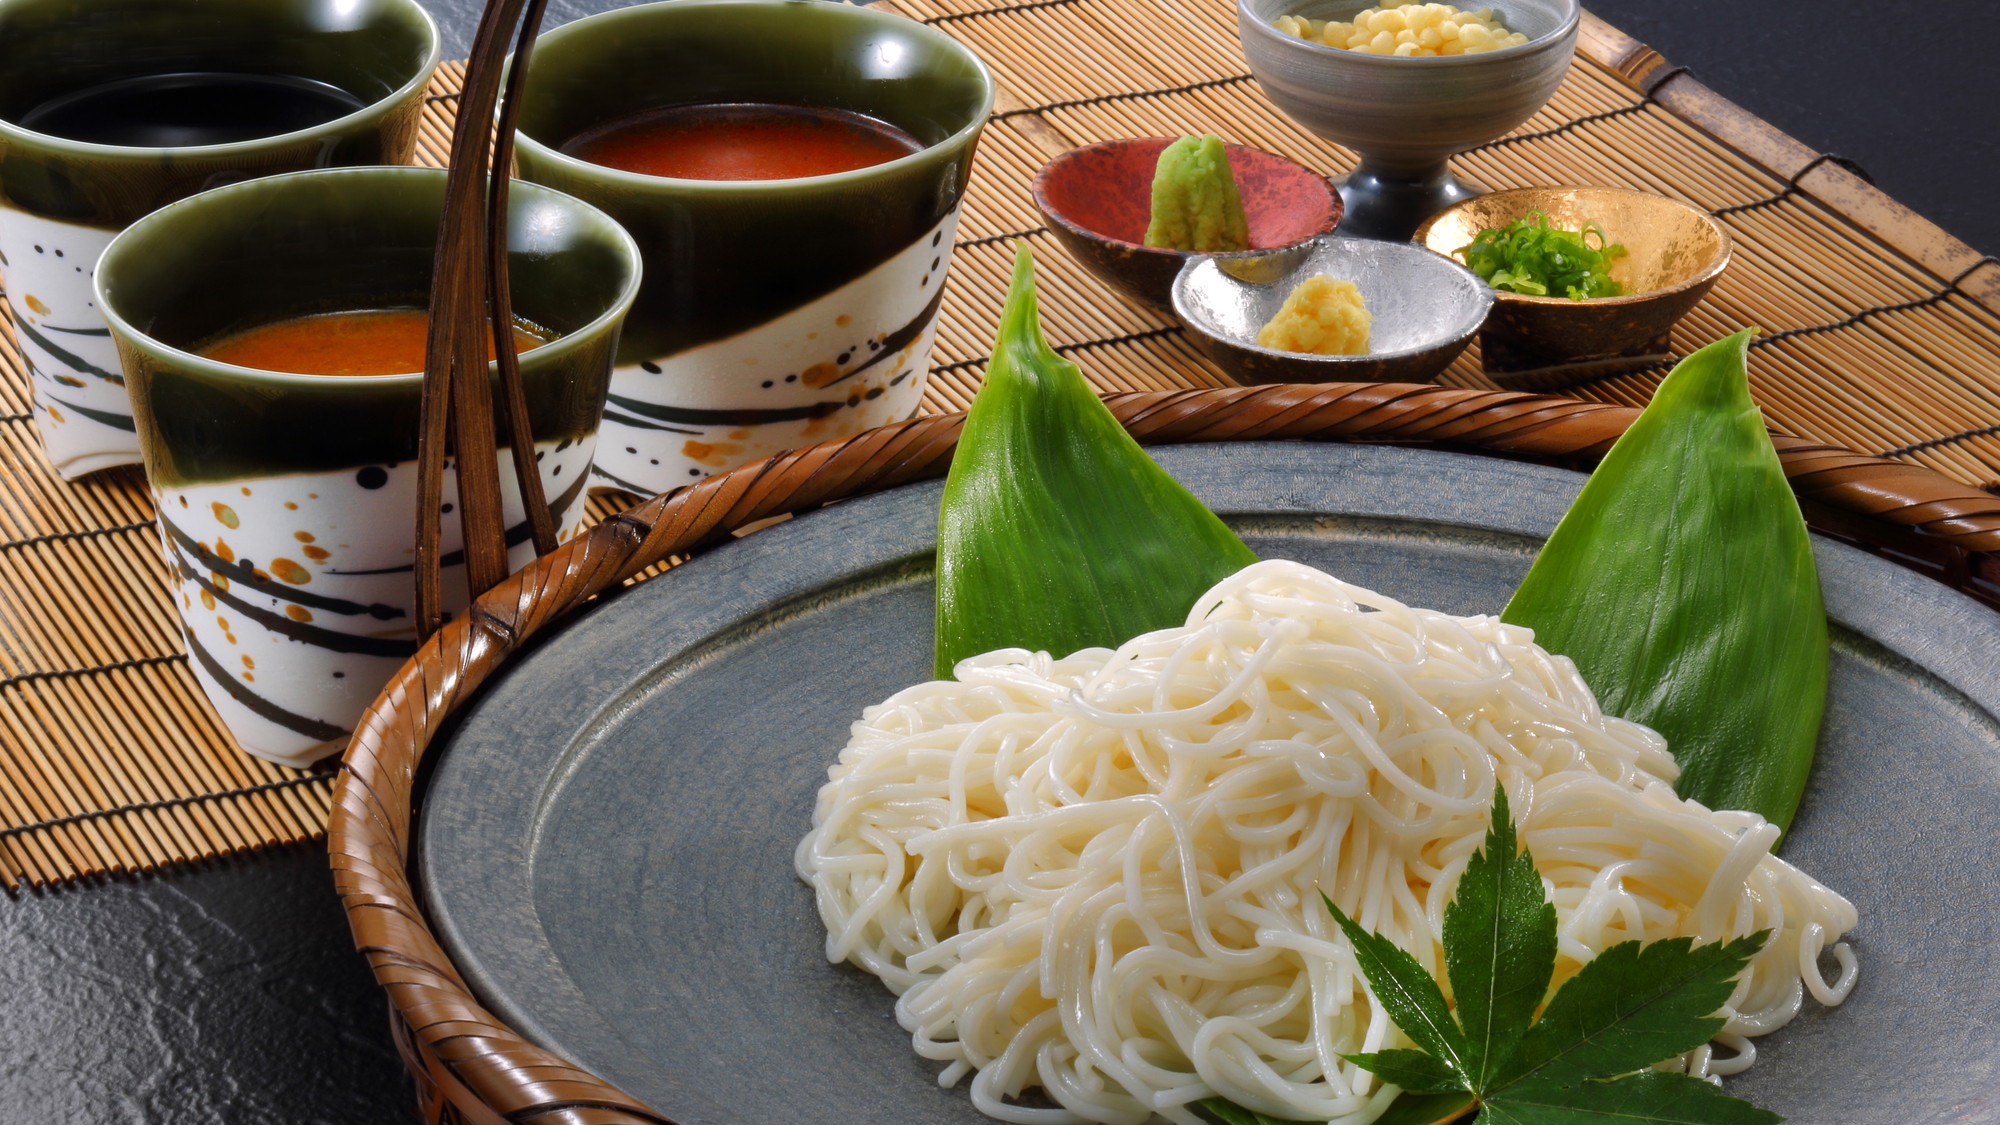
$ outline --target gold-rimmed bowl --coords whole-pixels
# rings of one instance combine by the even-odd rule
[[[1625,289],[1623,296],[1576,300],[1497,291],[1495,304],[1483,330],[1482,349],[1489,373],[1553,368],[1577,376],[1670,354],[1670,329],[1708,292],[1730,261],[1733,243],[1726,229],[1705,211],[1684,202],[1644,192],[1604,187],[1569,186],[1511,189],[1492,192],[1457,203],[1435,214],[1418,228],[1413,238],[1435,252],[1453,257],[1482,230],[1503,227],[1532,212],[1542,212],[1550,225],[1574,231],[1593,221],[1627,252],[1611,264],[1609,275]]]

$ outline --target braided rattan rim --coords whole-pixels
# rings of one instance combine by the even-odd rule
[[[473,997],[428,926],[407,873],[416,767],[441,724],[534,633],[650,565],[712,545],[753,521],[945,474],[963,415],[927,416],[769,458],[651,500],[606,521],[506,580],[433,637],[395,676],[364,717],[346,752],[330,818],[330,862],[356,941],[390,998],[395,1036],[418,1081],[425,1121],[585,1125],[668,1121],[612,1085],[521,1038]],[[1324,384],[1131,393],[1106,396],[1112,411],[1146,444],[1292,439],[1422,442],[1506,455],[1594,461],[1636,417],[1637,410],[1556,397],[1393,384]],[[1808,505],[1916,530],[1990,563],[2000,554],[2000,499],[1921,468],[1780,435],[1774,439],[1795,489]]]

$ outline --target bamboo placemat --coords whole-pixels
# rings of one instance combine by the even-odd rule
[[[1650,50],[1587,15],[1576,66],[1549,106],[1513,135],[1458,158],[1459,172],[1493,188],[1557,182],[1628,186],[1688,200],[1722,215],[1737,240],[1736,263],[1676,335],[1682,350],[1747,323],[1765,328],[1751,369],[1757,397],[1777,427],[1861,451],[1899,457],[2000,492],[2000,267],[1875,190],[1843,160],[1816,153],[1724,100]],[[320,835],[330,803],[329,773],[288,771],[237,752],[200,695],[182,653],[142,477],[121,469],[64,485],[46,468],[32,427],[24,368],[9,325],[0,331],[0,885],[42,884],[100,872],[133,870]],[[1018,238],[1037,251],[1048,335],[1106,391],[1224,384],[1171,324],[1118,298],[1074,265],[1041,227],[1025,185],[1045,159],[1077,144],[1123,136],[1214,131],[1337,175],[1355,158],[1293,124],[1266,101],[1244,69],[1228,0],[1044,0],[993,7],[990,0],[882,0],[963,40],[989,62],[1003,90],[968,191],[938,335],[927,408],[961,409],[977,387]],[[460,67],[441,69],[420,138],[420,161],[442,163]],[[1576,396],[1638,406],[1662,374],[1648,371],[1568,388]],[[1487,387],[1474,349],[1441,377],[1450,386]],[[595,500],[595,518],[615,509]]]

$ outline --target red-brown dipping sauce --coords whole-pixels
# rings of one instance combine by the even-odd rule
[[[231,333],[197,350],[198,354],[224,363],[272,371],[315,375],[362,376],[416,373],[424,369],[428,316],[422,309],[385,309],[326,313],[282,320]],[[555,337],[538,327],[516,321],[513,337],[517,353],[537,348]],[[495,358],[490,335],[487,340],[487,358]]]
[[[776,180],[824,175],[874,166],[917,152],[923,147],[913,136],[880,120],[843,110],[762,103],[686,105],[650,111],[598,126],[572,139],[561,150],[577,159],[645,175],[698,180]]]

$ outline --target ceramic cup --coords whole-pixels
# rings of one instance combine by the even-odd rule
[[[64,479],[139,460],[139,446],[118,360],[92,292],[91,270],[117,231],[158,207],[201,191],[252,177],[307,168],[407,162],[412,155],[426,87],[441,52],[436,26],[414,0],[0,0],[0,273],[33,384],[34,417],[51,464]],[[234,142],[177,147],[144,147],[88,142],[41,130],[81,93],[135,80],[202,72],[285,76],[334,86],[359,107],[327,123]],[[129,98],[120,112],[137,118],[161,94]]]
[[[426,304],[446,174],[427,168],[361,168],[295,173],[222,188],[181,201],[138,221],[113,241],[99,264],[96,287],[127,379],[176,603],[195,675],[230,732],[251,754],[296,767],[339,749],[360,713],[400,663],[415,651],[413,567],[421,374],[352,377],[285,374],[218,363],[188,350],[239,328],[317,312]],[[543,486],[563,535],[576,530],[622,317],[639,288],[638,248],[603,212],[551,190],[518,183],[510,194],[510,275],[517,314],[561,337],[520,357]],[[465,604],[454,473],[446,473],[443,509],[444,590],[448,609]],[[500,464],[513,567],[534,557],[503,436]]]
[[[889,13],[816,0],[670,0],[581,19],[542,35],[534,51],[519,118],[518,158],[521,175],[597,204],[632,232],[645,257],[647,278],[626,327],[593,476],[594,484],[641,494],[659,493],[767,454],[906,418],[919,404],[962,192],[994,92],[990,75],[967,49],[938,31]],[[855,111],[902,128],[927,147],[865,170],[787,180],[709,181],[652,177],[589,163],[562,153],[562,145],[591,128],[657,107],[714,102],[795,104]]]

